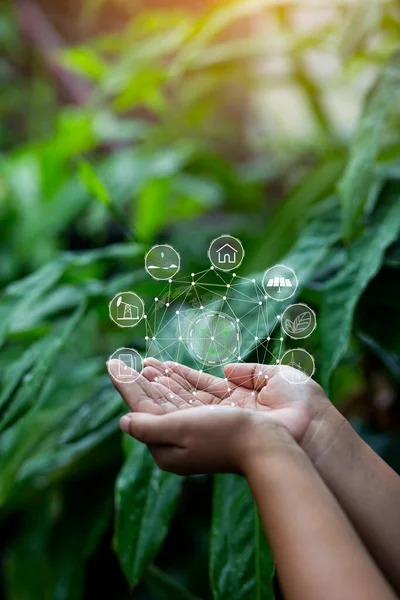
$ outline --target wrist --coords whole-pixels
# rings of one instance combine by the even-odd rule
[[[300,442],[301,447],[316,467],[333,452],[336,445],[342,441],[343,437],[348,438],[349,434],[352,429],[350,425],[343,415],[330,403],[325,407],[312,418]]]
[[[248,434],[246,442],[245,450],[240,453],[239,466],[240,472],[248,479],[254,471],[258,469],[261,463],[264,469],[267,464],[296,455],[304,455],[304,452],[296,442],[286,427],[278,423],[265,419],[265,417],[257,415]]]

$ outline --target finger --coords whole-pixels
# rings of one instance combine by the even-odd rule
[[[236,364],[229,364],[224,367],[224,372],[227,379],[232,383],[239,386],[254,390],[260,390],[266,385],[271,374],[271,366],[253,363],[238,363]]]
[[[128,367],[124,372],[129,376],[135,377],[135,381],[122,382],[118,380],[120,371],[121,361],[113,359],[106,364],[114,386],[119,392],[131,410],[147,412],[155,414],[162,414],[177,409],[170,401],[168,389],[162,386],[148,382],[143,376]]]
[[[150,445],[167,445],[181,447],[183,438],[184,427],[187,422],[182,416],[186,411],[178,412],[177,410],[175,413],[160,415],[141,413],[131,413],[123,417],[120,421],[120,426],[122,431],[131,435],[141,442]]]
[[[221,399],[227,396],[227,382],[222,379],[207,373],[193,369],[181,364],[170,361],[163,363],[170,373],[170,377],[174,377],[176,375],[180,377],[191,385],[196,390],[200,390],[208,393]]]
[[[212,403],[212,400],[210,394],[189,389],[186,387],[181,385],[173,376],[171,377],[164,376],[159,378],[159,383],[171,391],[173,398],[170,399],[178,408],[199,407]]]

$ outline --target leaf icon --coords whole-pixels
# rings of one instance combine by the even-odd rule
[[[297,316],[293,321],[286,319],[286,328],[289,333],[295,334],[301,333],[307,330],[311,323],[311,312],[305,311]]]

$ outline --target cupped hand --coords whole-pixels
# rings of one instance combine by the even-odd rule
[[[203,405],[192,410],[176,410],[167,414],[159,415],[140,413],[131,413],[121,418],[121,429],[147,445],[160,468],[182,475],[203,473],[234,472],[246,475],[259,456],[271,459],[278,454],[298,452],[297,446],[286,428],[261,414],[247,409],[241,410],[228,406],[216,406],[211,404],[207,406]]]
[[[145,359],[145,366],[141,375],[137,375],[135,382],[130,384],[121,384],[111,378],[132,411],[162,414],[184,409],[213,405],[238,407],[268,414],[268,418],[286,427],[298,443],[309,442],[315,435],[327,412],[332,406],[321,387],[311,379],[304,384],[291,384],[282,376],[281,369],[289,370],[293,367],[283,367],[242,363],[227,365],[224,369],[225,378],[220,378],[171,361],[163,363],[153,358]],[[111,361],[109,368],[111,373],[118,368],[118,361]]]

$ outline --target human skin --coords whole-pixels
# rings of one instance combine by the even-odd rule
[[[265,531],[272,549],[285,598],[289,600],[388,600],[393,600],[395,596],[361,543],[343,512],[301,448],[293,439],[286,427],[269,418],[265,413],[225,406],[205,405],[190,410],[174,411],[163,414],[130,413],[121,419],[121,430],[148,445],[160,468],[183,475],[212,472],[236,472],[246,476],[258,507]]]
[[[312,380],[300,385],[289,384],[281,375],[279,367],[244,363],[225,366],[225,380],[170,362],[162,363],[152,358],[147,360],[141,376],[132,384],[119,384],[113,379],[114,384],[124,397],[131,410],[159,414],[208,405],[235,406],[263,413],[268,419],[285,427],[307,455],[345,512],[375,560],[395,589],[400,593],[400,570],[397,565],[400,552],[400,477],[371,450],[330,402],[321,387]]]

